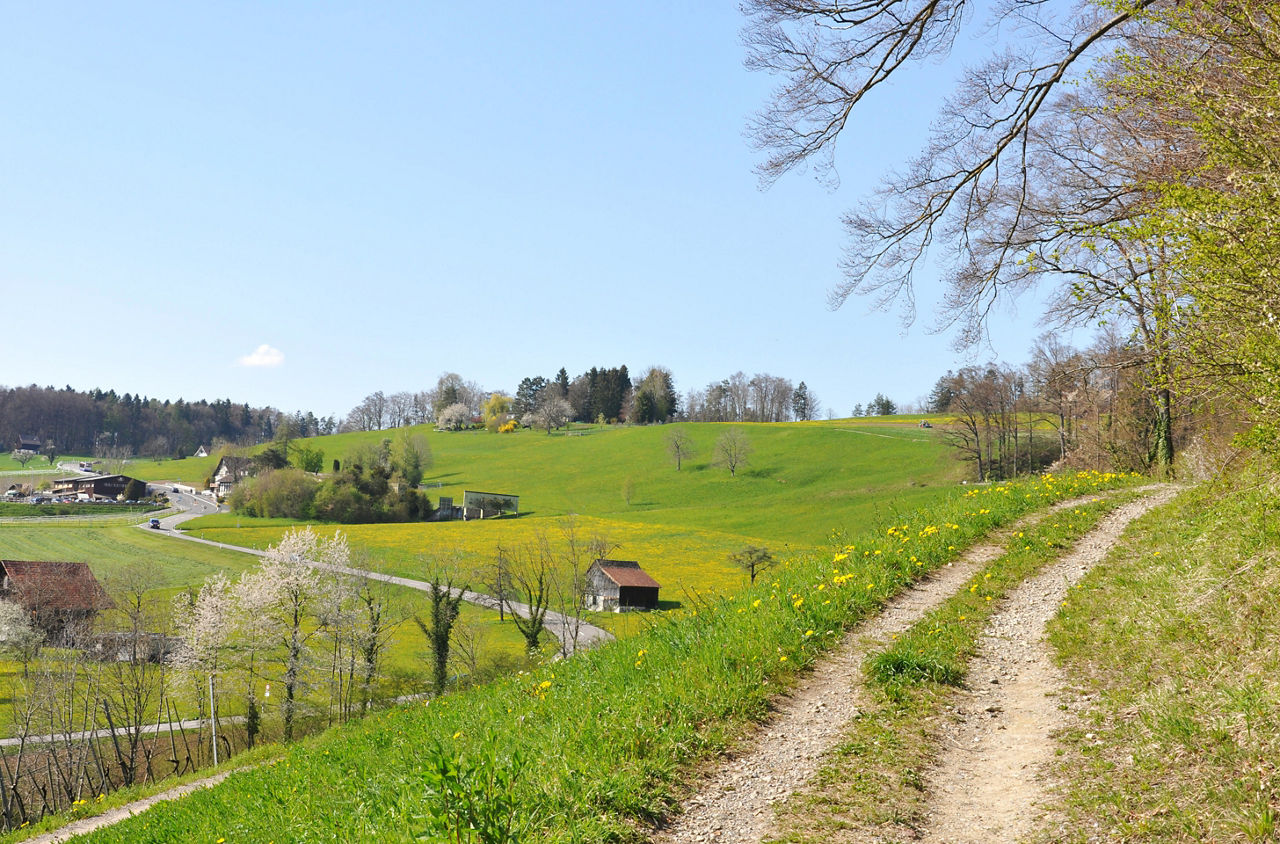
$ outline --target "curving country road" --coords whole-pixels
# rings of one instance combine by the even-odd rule
[[[169,501],[180,511],[160,519],[161,532],[167,536],[264,557],[265,551],[199,538],[177,529],[184,521],[218,512],[218,505],[200,496],[181,492],[169,492]],[[610,632],[585,622],[547,609],[544,619],[544,627],[561,642],[561,654],[569,657],[578,650],[588,648],[615,639]],[[332,566],[311,561],[313,567],[358,577],[363,577],[429,593],[433,585],[429,582],[350,567]],[[498,610],[498,600],[491,595],[455,588],[450,591],[454,596],[461,594],[465,601],[490,609]],[[505,604],[508,611],[526,618],[530,615],[528,605],[508,600]],[[146,523],[141,523],[140,529],[150,529]],[[155,484],[169,488],[173,485]]]

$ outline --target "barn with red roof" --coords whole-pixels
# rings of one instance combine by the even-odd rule
[[[588,608],[600,611],[652,610],[658,607],[660,585],[634,561],[609,560],[601,558],[594,561],[587,571],[585,576]]]

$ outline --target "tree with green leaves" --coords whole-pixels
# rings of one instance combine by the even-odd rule
[[[451,634],[459,615],[459,609],[467,587],[454,587],[452,577],[438,569],[429,577],[430,587],[429,592],[430,608],[429,623],[416,614],[412,618],[427,639],[432,653],[432,673],[433,691],[436,696],[442,695],[446,687]]]
[[[759,574],[775,565],[776,561],[767,548],[748,544],[738,551],[730,554],[729,559],[732,564],[749,574],[750,583],[754,583]]]
[[[432,449],[426,436],[405,431],[396,440],[393,457],[397,471],[409,486],[415,488],[421,483],[426,470],[433,465]]]
[[[318,474],[323,470],[324,462],[324,450],[303,442],[298,442],[293,445],[292,463],[300,470],[314,474]]]
[[[811,395],[809,389],[804,381],[801,381],[792,394],[792,410],[794,417],[797,421],[808,421],[814,418],[816,410],[816,401]]]
[[[523,556],[518,552],[511,552],[499,547],[497,554],[511,579],[513,596],[525,605],[524,615],[512,609],[511,616],[512,622],[525,640],[526,649],[531,655],[538,652],[542,635],[545,629],[545,619],[554,591],[554,557],[545,538],[525,549]]]
[[[877,393],[874,399],[868,403],[866,410],[867,414],[879,416],[888,415],[893,415],[897,413],[897,404],[881,393]]]

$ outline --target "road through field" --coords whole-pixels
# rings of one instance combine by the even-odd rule
[[[258,549],[202,539],[177,529],[185,521],[218,511],[217,506],[197,496],[174,493],[170,497],[173,504],[183,510],[160,520],[161,531],[166,536],[263,557],[265,552]],[[573,652],[615,639],[608,631],[574,617],[547,610],[544,619],[545,628],[561,642],[561,654],[569,657]],[[433,585],[428,582],[349,567],[332,566],[311,562],[314,567],[356,577],[362,577],[429,593]],[[498,599],[483,593],[453,589],[452,594],[461,594],[465,601],[489,609],[498,610]],[[524,603],[508,600],[504,602],[508,611],[527,618],[531,609]],[[150,529],[145,523],[140,528],[146,530]]]

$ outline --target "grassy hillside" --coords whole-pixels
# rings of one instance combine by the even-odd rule
[[[472,566],[489,560],[498,546],[521,546],[544,534],[556,542],[572,513],[580,537],[603,536],[615,549],[615,556],[639,560],[665,588],[664,599],[678,601],[687,590],[737,590],[744,577],[727,562],[727,555],[747,544],[765,545],[780,556],[824,547],[833,531],[853,532],[880,519],[932,503],[951,489],[962,471],[935,431],[920,429],[911,419],[767,425],[682,424],[695,447],[679,472],[668,455],[666,440],[672,426],[583,428],[551,435],[530,430],[503,436],[482,431],[450,433],[409,429],[428,438],[435,461],[426,478],[432,496],[449,495],[459,502],[465,489],[513,493],[521,497],[522,517],[512,521],[344,526],[352,543],[401,574],[414,575],[420,556],[457,555]],[[289,523],[222,515],[194,521],[189,528],[208,538],[260,548],[277,541]],[[753,447],[748,463],[733,476],[714,462],[714,442],[729,427],[739,427]],[[316,438],[310,442],[325,451],[325,463],[402,432],[385,431]],[[180,467],[176,461],[153,468]]]
[[[675,801],[689,772],[724,747],[749,723],[768,713],[768,699],[839,639],[840,631],[871,612],[921,574],[948,562],[977,537],[1029,510],[1118,482],[1097,475],[1059,483],[1004,485],[951,494],[949,499],[894,525],[844,539],[836,550],[795,561],[736,597],[708,601],[629,640],[597,649],[575,659],[460,694],[377,715],[293,747],[279,761],[233,776],[219,787],[170,803],[90,836],[94,841],[249,840],[442,840],[451,827],[514,818],[527,839],[563,841],[642,840],[645,827]]]
[[[1083,719],[1064,739],[1058,770],[1060,787],[1040,839],[1073,842],[1098,839],[1138,842],[1276,841],[1280,835],[1280,668],[1280,530],[1276,517],[1277,484],[1274,474],[1246,472],[1194,491],[1142,519],[1128,542],[1088,575],[1049,630],[1077,696],[1069,702]]]
[[[890,496],[908,509],[934,496],[927,488],[959,479],[962,470],[951,460],[936,431],[917,428],[913,417],[891,417],[897,421],[867,420],[771,425],[681,424],[693,441],[695,454],[678,473],[667,454],[666,437],[672,426],[630,427],[584,427],[551,435],[529,430],[501,436],[482,431],[443,433],[426,426],[398,430],[344,434],[306,440],[310,446],[324,450],[326,466],[364,446],[406,434],[425,436],[433,451],[434,465],[426,474],[425,483],[442,485],[431,493],[460,499],[464,489],[509,492],[521,495],[521,511],[542,516],[574,513],[774,537],[775,541],[811,544],[834,528],[863,524]],[[192,458],[180,461],[130,462],[128,472],[147,480],[174,479],[198,484],[215,467],[217,458]],[[712,463],[715,439],[728,427],[739,427],[749,439],[754,453],[735,479]],[[627,480],[633,488],[630,505],[623,495]]]
[[[108,584],[136,565],[145,565],[156,589],[170,589],[198,583],[219,570],[233,575],[256,563],[251,556],[197,543],[180,543],[154,532],[123,525],[104,526],[62,525],[46,521],[36,525],[24,525],[11,522],[0,528],[0,559],[59,560],[87,563],[98,579]]]

